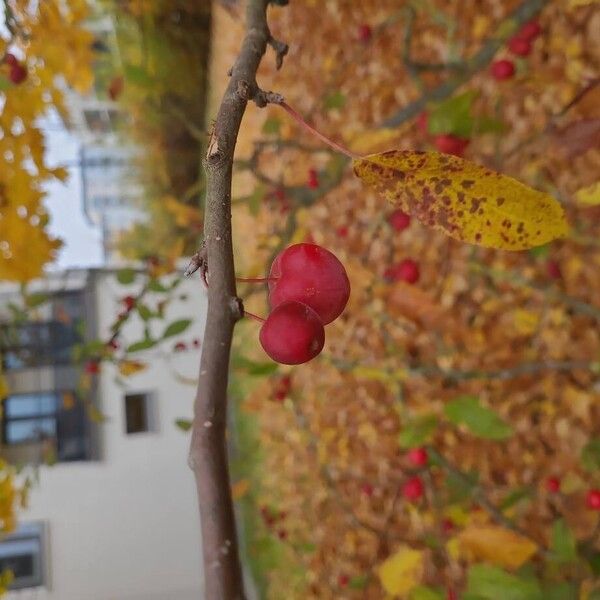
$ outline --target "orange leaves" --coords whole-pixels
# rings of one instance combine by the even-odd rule
[[[516,180],[460,158],[434,152],[399,151],[394,150],[354,160],[354,173],[381,195],[427,225],[461,241],[498,249],[521,250],[542,245],[556,238],[565,236],[568,229],[563,209],[557,201],[547,194],[534,190]]]

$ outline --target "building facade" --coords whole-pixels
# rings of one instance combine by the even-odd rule
[[[165,318],[149,324],[133,313],[118,338],[121,348],[141,339],[147,326],[158,336],[168,323],[180,318],[193,318],[191,326],[180,336],[134,355],[147,368],[125,378],[114,364],[103,363],[84,399],[81,395],[81,366],[73,361],[77,346],[93,339],[109,340],[116,315],[123,310],[123,297],[140,291],[143,277],[139,275],[131,285],[121,285],[111,270],[77,270],[53,276],[32,289],[47,294],[48,299],[33,311],[35,317],[15,326],[13,316],[18,290],[5,285],[0,292],[0,313],[5,323],[0,340],[5,374],[9,385],[9,395],[4,400],[0,452],[14,464],[37,464],[39,481],[32,488],[29,507],[21,513],[18,531],[0,542],[0,569],[9,568],[17,575],[8,600],[196,600],[202,597],[201,548],[194,480],[186,462],[189,436],[175,426],[175,420],[190,418],[206,304],[205,292],[198,279],[184,281],[171,296],[165,308]],[[101,424],[90,418],[90,405],[105,417]],[[166,297],[151,294],[143,300],[150,306]],[[55,465],[43,464],[49,453]]]

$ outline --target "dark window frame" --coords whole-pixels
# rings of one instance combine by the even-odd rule
[[[1,539],[0,540],[0,565],[7,563],[10,567],[10,550],[11,546],[16,546],[13,556],[13,560],[19,556],[28,556],[18,551],[19,545],[30,543],[39,551],[32,553],[32,575],[18,577],[9,585],[9,590],[17,590],[37,588],[45,586],[47,581],[47,555],[46,528],[44,522],[29,522],[21,525],[16,531]]]

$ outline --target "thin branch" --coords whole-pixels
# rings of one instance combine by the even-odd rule
[[[465,68],[453,78],[447,80],[428,91],[417,99],[386,119],[381,125],[381,127],[393,128],[413,118],[426,108],[427,104],[431,102],[438,102],[449,97],[459,88],[468,81],[479,71],[488,66],[498,50],[503,46],[508,38],[523,24],[532,19],[550,0],[524,0],[496,29],[503,34],[488,40],[473,57],[465,62]]]
[[[218,111],[205,160],[206,180],[205,238],[207,263],[210,277],[206,326],[195,402],[189,462],[195,476],[202,531],[203,565],[206,598],[212,600],[239,600],[245,598],[230,483],[226,439],[228,371],[234,324],[243,316],[243,308],[236,291],[231,222],[231,188],[234,150],[241,123],[248,101],[252,100],[260,106],[271,98],[256,84],[256,73],[271,37],[266,18],[268,0],[249,0],[247,6],[246,32],[239,55],[231,71],[231,77]]]

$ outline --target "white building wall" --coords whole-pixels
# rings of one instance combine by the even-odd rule
[[[62,464],[41,468],[39,485],[32,490],[30,507],[22,516],[22,521],[43,520],[48,526],[49,588],[10,592],[8,600],[197,600],[202,597],[201,551],[194,479],[186,463],[189,437],[174,426],[175,418],[191,418],[194,387],[177,379],[174,372],[193,381],[198,369],[199,350],[172,353],[173,338],[158,350],[151,350],[135,356],[151,365],[148,370],[126,379],[126,390],[115,383],[115,367],[104,365],[100,377],[101,409],[109,420],[101,426],[102,458],[99,462]],[[201,337],[206,310],[206,295],[198,277],[179,286],[176,296],[187,295],[186,299],[178,299],[169,306],[166,320],[156,324],[159,331],[175,318],[192,317],[195,323],[178,339],[188,342]],[[157,431],[127,435],[125,431],[124,392],[152,392],[156,401]],[[112,274],[100,274],[98,282],[99,324],[106,337],[116,315],[122,308],[118,299],[134,292],[135,286],[120,286]],[[136,342],[142,335],[141,321],[136,318],[125,328],[124,343]]]

